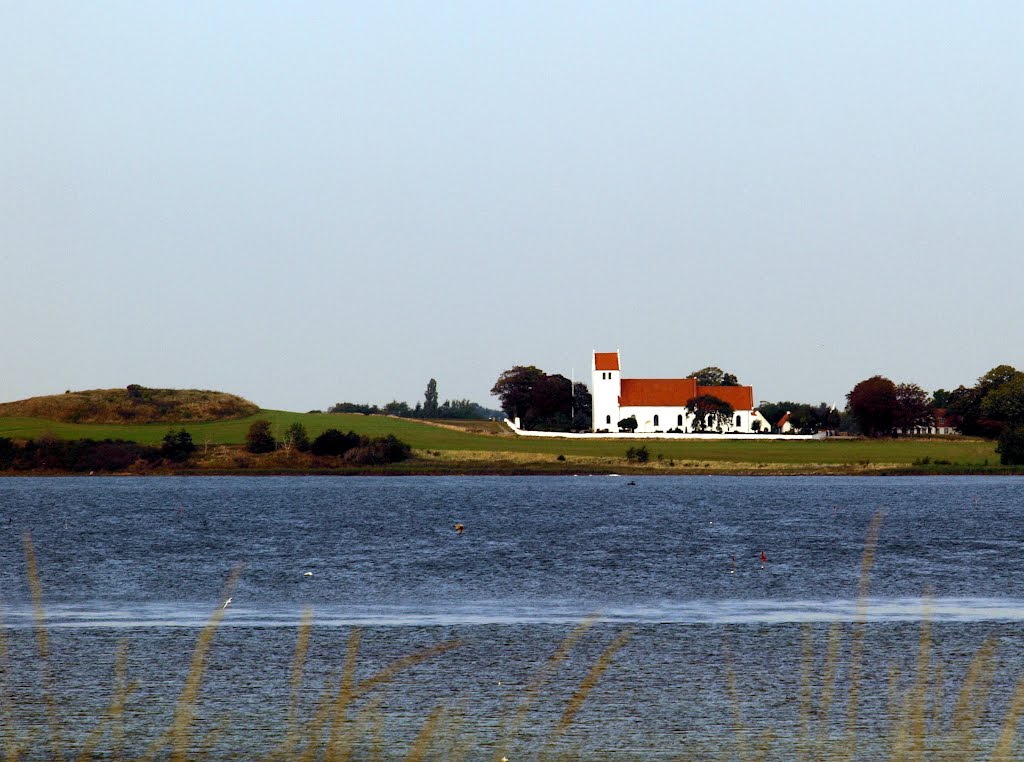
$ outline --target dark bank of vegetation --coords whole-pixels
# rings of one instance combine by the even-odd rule
[[[367,415],[387,415],[405,418],[415,418],[433,420],[485,420],[500,419],[503,415],[501,411],[485,407],[468,399],[450,399],[440,403],[436,379],[431,378],[426,388],[423,402],[417,402],[414,407],[403,401],[393,400],[383,405],[342,402],[337,403],[328,409],[328,413],[357,413]]]
[[[122,440],[60,439],[47,435],[20,443],[0,436],[0,472],[29,473],[142,473],[189,470],[258,469],[262,466],[282,470],[288,465],[293,471],[304,468],[325,471],[341,468],[390,465],[407,460],[413,455],[410,446],[391,434],[376,437],[362,436],[350,431],[346,435],[335,429],[328,429],[311,441],[301,423],[293,424],[281,442],[273,437],[269,420],[257,420],[250,427],[245,447],[222,445],[211,452],[208,447],[201,452],[186,429],[168,431],[160,445],[156,446]],[[225,450],[237,453],[226,467],[224,461]]]

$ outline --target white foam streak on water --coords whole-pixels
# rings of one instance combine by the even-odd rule
[[[1024,621],[1024,599],[964,598],[903,598],[895,599],[869,599],[861,613],[856,600],[706,600],[629,606],[613,605],[591,608],[557,604],[546,606],[519,606],[488,602],[450,606],[332,606],[314,610],[316,626],[406,627],[410,626],[574,624],[593,614],[601,622],[623,624],[746,625],[836,622],[853,622],[861,618],[870,623],[930,621],[935,622],[1005,622]],[[50,605],[46,611],[46,625],[50,628],[201,628],[209,621],[213,610],[202,605],[169,603],[112,606],[100,602],[81,605]],[[220,626],[261,628],[298,627],[302,609],[291,607],[249,607],[235,604],[225,612]],[[33,612],[28,606],[6,608],[3,619],[5,628],[20,629],[34,627]]]

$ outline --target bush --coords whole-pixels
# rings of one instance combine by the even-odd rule
[[[339,456],[343,455],[360,444],[360,439],[358,435],[351,431],[346,434],[341,433],[338,429],[331,428],[326,430],[314,439],[310,447],[311,452],[318,456]]]
[[[160,454],[164,459],[179,463],[187,460],[196,449],[196,447],[190,435],[186,430],[182,428],[178,432],[170,431],[163,438],[160,450]]]
[[[620,430],[625,430],[630,432],[634,432],[638,426],[638,422],[635,416],[632,416],[619,420],[617,425]]]
[[[650,454],[645,445],[638,448],[630,447],[626,453],[627,460],[631,462],[646,463],[649,461]]]
[[[404,461],[411,456],[411,447],[392,435],[384,437],[361,441],[359,446],[348,451],[345,455],[346,462],[361,465],[378,465]]]
[[[1002,465],[1024,465],[1024,425],[1014,427],[1007,427],[1000,436],[996,451],[1000,456]]]
[[[252,453],[267,453],[275,450],[277,443],[271,432],[271,422],[265,419],[261,419],[254,422],[250,427],[246,437],[246,449]]]

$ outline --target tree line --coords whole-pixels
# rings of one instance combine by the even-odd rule
[[[962,434],[998,440],[997,450],[1004,465],[1024,465],[1024,373],[1009,365],[998,365],[980,377],[975,385],[968,387],[962,385],[951,391],[939,389],[930,396],[915,384],[896,384],[884,376],[874,376],[859,382],[847,396],[847,409],[865,436],[883,436],[933,424],[936,409],[943,411],[948,422]]]
[[[388,415],[406,418],[478,420],[487,420],[501,417],[501,411],[487,408],[468,399],[448,399],[439,404],[439,399],[436,380],[432,378],[428,382],[423,402],[417,402],[414,407],[403,401],[393,400],[383,405],[339,402],[329,408],[328,413],[350,413]]]

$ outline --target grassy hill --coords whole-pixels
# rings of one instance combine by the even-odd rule
[[[107,389],[67,392],[61,395],[42,396],[14,402],[0,403],[0,418],[42,419],[67,424],[126,424],[211,422],[243,418],[258,413],[258,406],[240,397],[222,392],[203,390],[152,389],[133,384],[124,389]]]

